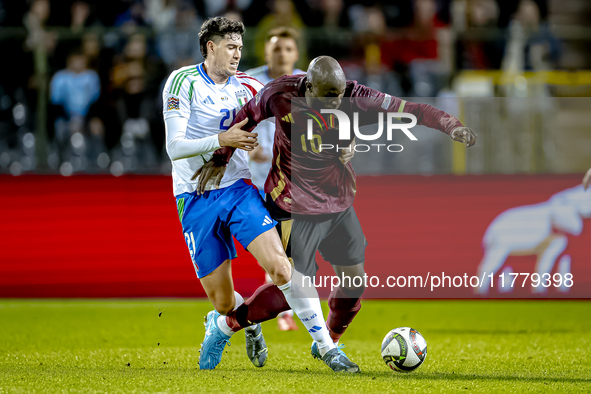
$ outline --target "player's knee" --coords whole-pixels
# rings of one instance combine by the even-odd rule
[[[222,315],[226,315],[230,313],[234,308],[235,301],[231,298],[221,298],[223,299],[218,299],[212,300],[213,305],[217,312],[218,312]]]
[[[365,290],[365,284],[361,284],[357,286],[351,286],[347,287],[345,286],[341,286],[341,291],[346,297],[347,298],[361,298]]]
[[[347,294],[348,297],[355,298],[359,298],[364,294],[366,282],[365,278],[364,263],[354,265],[348,266],[335,266],[335,272],[340,277],[344,277],[348,280],[343,280],[340,286],[342,291]]]
[[[268,273],[272,280],[275,285],[281,286],[289,282],[291,278],[291,266],[287,259],[282,259],[279,263],[274,265],[269,269],[268,268]]]

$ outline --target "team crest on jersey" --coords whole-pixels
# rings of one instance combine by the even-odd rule
[[[247,95],[246,91],[242,90],[236,92],[236,97],[240,106],[242,106],[246,104],[247,100]]]
[[[179,110],[179,99],[176,97],[169,97],[167,101],[167,111],[174,110]]]

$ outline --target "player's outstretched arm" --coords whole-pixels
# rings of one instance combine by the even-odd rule
[[[431,105],[422,103],[414,103],[395,98],[393,104],[400,100],[397,108],[397,112],[407,112],[416,116],[417,120],[417,124],[441,131],[449,135],[452,140],[463,143],[468,147],[475,144],[477,136],[470,128],[466,127],[454,116]]]
[[[417,124],[438,130],[449,135],[455,141],[464,143],[468,148],[476,143],[477,135],[470,128],[466,127],[454,116],[427,104],[410,102],[397,97],[391,96],[362,85],[357,85],[354,89],[354,95],[357,97],[373,97],[373,100],[364,100],[359,102],[360,108],[366,111],[380,111],[385,109],[389,112],[413,114],[417,120]]]
[[[582,183],[585,191],[587,189],[591,183],[591,167],[586,173],[584,177]]]

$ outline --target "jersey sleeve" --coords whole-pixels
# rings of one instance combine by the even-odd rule
[[[356,97],[358,106],[362,111],[373,112],[385,111],[390,112],[409,113],[414,115],[417,119],[417,124],[438,130],[449,135],[455,128],[463,126],[461,122],[452,115],[427,104],[414,103],[378,91],[363,85],[358,84],[354,87],[352,97]]]
[[[192,95],[193,97],[193,85],[190,78],[188,78],[189,73],[182,71],[172,73],[167,81],[163,90],[163,114],[164,120],[174,117],[182,117],[188,119],[190,118]]]
[[[219,148],[219,139],[217,135],[213,135],[208,137],[197,139],[187,139],[187,126],[191,113],[191,104],[194,93],[192,79],[188,77],[195,74],[195,71],[189,70],[185,71],[181,70],[178,72],[174,72],[169,78],[165,85],[163,92],[163,115],[165,123],[166,143],[166,151],[172,161],[189,158],[209,153]]]
[[[253,96],[242,108],[235,117],[230,127],[248,118],[246,125],[242,127],[243,130],[252,131],[259,123],[268,118],[273,116],[269,108],[270,100],[274,93],[272,87],[273,83],[264,86],[254,78],[248,77],[259,83],[257,84],[248,85],[252,87],[251,93]],[[215,151],[212,159],[216,165],[220,166],[228,163],[235,149],[231,147],[223,147]],[[255,93],[255,86],[260,87]]]

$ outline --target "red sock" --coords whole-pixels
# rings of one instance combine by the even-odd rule
[[[360,297],[348,298],[340,288],[335,288],[331,293],[328,300],[328,303],[330,310],[328,315],[326,324],[333,342],[337,343],[361,308]]]
[[[275,318],[279,313],[291,309],[285,298],[282,291],[274,284],[265,284],[258,288],[252,296],[240,306],[226,316],[226,321],[231,330],[235,332],[248,326]]]

